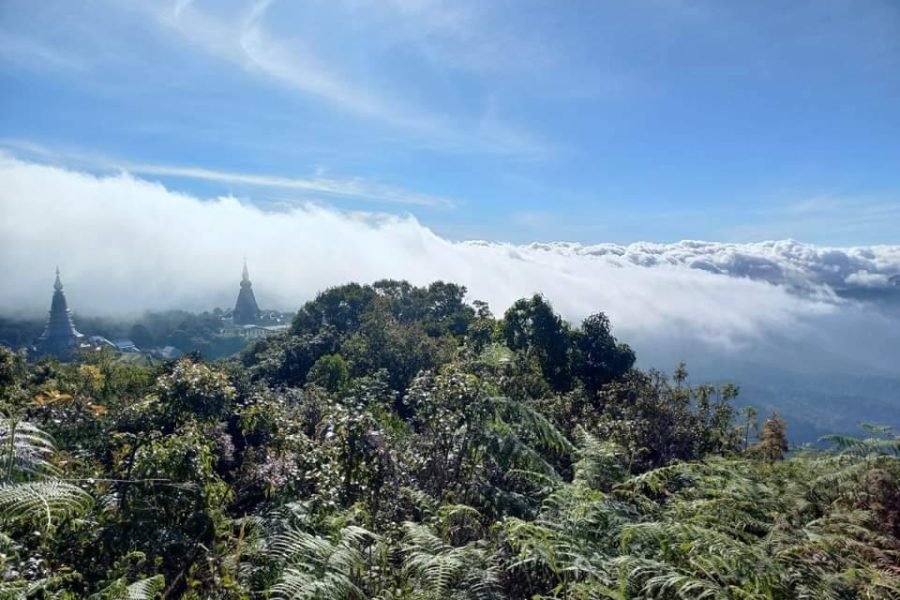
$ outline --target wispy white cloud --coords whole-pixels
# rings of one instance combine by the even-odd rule
[[[418,194],[399,188],[381,185],[359,179],[343,180],[328,179],[320,176],[309,178],[296,178],[222,171],[202,168],[160,165],[141,163],[121,163],[121,168],[126,171],[137,174],[166,176],[288,190],[294,190],[378,202],[408,205],[452,207],[453,203],[448,199]]]
[[[134,174],[179,178],[245,186],[307,193],[310,200],[318,199],[322,196],[343,198],[387,204],[452,208],[455,202],[451,199],[413,192],[402,188],[383,184],[359,178],[337,179],[323,176],[322,168],[317,168],[312,177],[293,177],[219,170],[200,167],[157,164],[116,159],[88,153],[71,153],[51,151],[40,145],[20,141],[0,139],[0,149],[5,148],[24,155],[57,164],[64,163],[73,164],[85,169],[122,172]]]
[[[459,70],[482,74],[509,76],[538,73],[555,65],[559,58],[553,48],[539,39],[536,30],[527,37],[509,27],[511,14],[509,7],[501,4],[439,0],[343,0],[352,7],[360,8],[374,15],[372,28],[378,28],[384,39],[383,44],[411,48],[438,68]]]
[[[0,62],[4,62],[40,68],[71,72],[83,72],[88,68],[88,64],[78,56],[60,50],[35,39],[6,32],[0,32]]]
[[[299,90],[319,97],[332,103],[337,107],[359,115],[383,120],[393,124],[414,129],[428,129],[435,126],[425,119],[412,117],[409,110],[398,110],[399,104],[374,94],[368,90],[352,84],[338,73],[337,69],[325,65],[308,49],[296,42],[290,45],[270,37],[256,20],[240,32],[240,46],[249,67]]]
[[[749,216],[746,222],[725,228],[722,232],[724,237],[741,240],[754,240],[789,237],[802,238],[807,236],[822,239],[824,234],[835,240],[870,237],[872,231],[900,231],[900,192],[857,196],[829,195],[816,195],[797,201],[778,204],[770,208],[760,210]]]
[[[329,107],[387,126],[415,145],[454,151],[503,154],[534,158],[550,156],[557,149],[530,132],[504,121],[497,114],[452,114],[440,109],[424,107],[407,99],[411,95],[396,87],[395,83],[378,85],[369,77],[362,77],[339,60],[325,58],[309,37],[278,35],[265,25],[274,1],[265,0],[246,5],[243,10],[228,15],[216,13],[195,2],[182,0],[173,6],[141,5],[137,9],[148,11],[157,23],[179,35],[208,54],[237,66],[250,73],[262,76],[287,88],[325,103]],[[364,3],[356,9],[380,14],[385,9]],[[381,21],[389,26],[394,24],[390,19]]]
[[[855,214],[857,222],[864,223],[886,219],[895,219],[900,220],[900,192],[889,198],[859,197],[820,196],[807,201],[789,205],[787,211],[797,214],[827,217]]]

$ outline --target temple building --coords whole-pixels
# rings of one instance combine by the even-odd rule
[[[260,312],[252,288],[252,284],[249,278],[248,268],[245,259],[243,267],[242,278],[240,285],[240,289],[233,313],[233,323],[236,325],[251,325],[257,323],[260,318]]]
[[[76,330],[71,314],[68,308],[59,274],[59,269],[57,268],[51,307],[48,320],[44,331],[36,343],[37,353],[41,355],[52,355],[59,359],[64,360],[71,358],[75,351],[79,348],[83,335]]]

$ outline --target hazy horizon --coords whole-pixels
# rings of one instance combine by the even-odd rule
[[[0,160],[0,178],[7,183],[0,192],[8,216],[0,227],[0,235],[8,249],[0,260],[0,278],[17,283],[0,291],[0,311],[46,311],[55,267],[59,265],[72,309],[83,315],[121,316],[162,309],[204,310],[233,304],[243,258],[247,257],[259,302],[265,308],[293,311],[323,289],[351,281],[366,283],[385,278],[405,279],[420,285],[439,279],[467,285],[470,299],[487,300],[499,314],[517,298],[542,292],[566,318],[575,321],[600,310],[608,313],[619,335],[650,351],[659,346],[699,347],[730,353],[765,353],[774,337],[805,339],[812,354],[826,368],[839,356],[852,371],[862,365],[897,373],[889,354],[900,349],[900,321],[896,314],[900,245],[840,250],[787,241],[752,244],[701,243],[610,245],[534,244],[523,246],[486,242],[453,242],[440,237],[411,216],[361,215],[310,204],[279,210],[264,210],[231,197],[203,200],[130,175],[100,176],[5,157]],[[840,294],[864,292],[884,296],[884,303],[849,300]],[[13,201],[28,196],[27,204]]]

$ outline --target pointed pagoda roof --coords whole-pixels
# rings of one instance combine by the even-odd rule
[[[64,360],[70,358],[83,335],[76,330],[65,296],[60,276],[59,268],[57,267],[53,293],[49,315],[44,331],[36,343],[39,354],[49,354]]]
[[[259,320],[260,312],[255,297],[249,275],[246,258],[245,257],[242,272],[242,279],[240,283],[240,289],[233,313],[233,322],[239,325],[254,324]]]

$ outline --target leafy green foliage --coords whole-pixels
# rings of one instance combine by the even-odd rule
[[[10,520],[30,523],[42,529],[49,530],[61,519],[86,511],[90,506],[92,501],[91,496],[78,487],[67,483],[51,480],[53,481],[39,481],[0,485],[0,514]]]
[[[569,336],[569,327],[559,316],[555,314],[547,301],[538,294],[529,299],[520,299],[505,312],[503,326],[503,335],[509,349],[531,353],[535,356],[545,378],[554,389],[564,391],[571,386],[571,362]]]
[[[17,472],[28,474],[53,473],[57,470],[48,460],[56,450],[51,437],[29,422],[7,419],[0,419],[0,464],[4,469],[3,481],[12,481]]]
[[[491,564],[487,544],[478,540],[461,546],[454,546],[444,541],[425,524],[406,523],[401,548],[403,555],[403,574],[412,581],[414,588],[419,591],[418,597],[430,599],[472,598],[484,599],[500,597],[499,570]]]
[[[372,554],[369,549],[379,542],[379,537],[360,527],[349,526],[340,530],[332,541],[297,529],[289,529],[277,535],[271,543],[270,556],[284,566],[279,579],[271,589],[272,597],[292,600],[309,598],[334,599],[365,599],[371,597],[366,593],[368,573]]]
[[[345,387],[349,379],[349,369],[346,361],[340,354],[324,355],[316,361],[311,368],[307,378],[312,383],[320,386],[331,392],[337,392]]]
[[[733,386],[690,385],[684,364],[671,375],[637,370],[633,351],[613,336],[610,322],[601,312],[572,327],[540,296],[519,300],[498,320],[484,303],[465,304],[465,288],[440,281],[425,287],[387,280],[330,289],[302,307],[287,334],[261,340],[236,359],[210,364],[193,357],[158,366],[123,364],[99,353],[74,364],[26,363],[22,356],[0,348],[0,569],[0,596],[20,598],[171,598],[241,600],[254,598],[467,599],[512,598],[724,599],[897,598],[900,591],[900,441],[890,428],[867,426],[864,438],[828,436],[821,451],[790,449],[786,425],[776,414],[757,424],[755,410],[738,416],[731,404],[739,391]],[[154,340],[158,334],[147,320],[133,335]]]
[[[574,342],[573,372],[580,379],[589,394],[594,394],[606,384],[622,376],[632,368],[636,358],[634,352],[625,344],[618,343],[611,333],[611,325],[607,316],[601,313],[590,316],[583,321],[580,329],[573,332]]]
[[[164,411],[179,414],[190,415],[202,420],[222,418],[236,393],[224,374],[211,369],[206,365],[188,360],[182,360],[175,364],[170,372],[157,378],[156,389],[160,402],[164,407]]]
[[[45,480],[41,477],[57,475],[58,470],[50,461],[55,453],[55,447],[50,437],[32,423],[4,418],[0,423],[0,457],[4,470],[0,491],[0,515],[4,521],[18,525],[32,526],[48,532],[61,520],[85,512],[92,504],[92,497],[77,486],[53,478]]]
[[[738,394],[736,388],[727,385],[717,388],[708,385],[693,387],[685,385],[687,375],[682,365],[671,380],[659,372],[632,372],[620,380],[608,383],[598,394],[604,408],[596,420],[597,433],[618,445],[625,452],[630,470],[645,470],[665,465],[676,460],[697,460],[709,454],[729,454],[737,451],[740,446],[740,434],[733,424],[735,413],[730,401]]]

